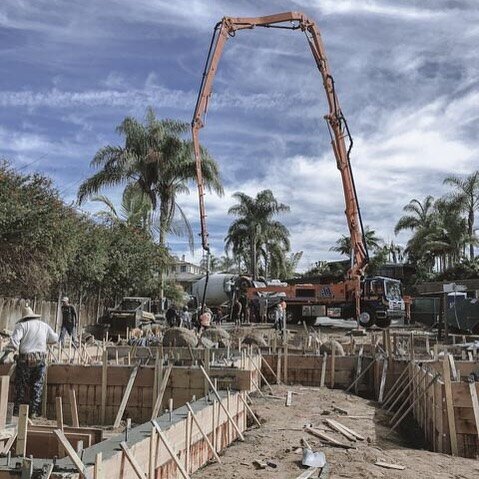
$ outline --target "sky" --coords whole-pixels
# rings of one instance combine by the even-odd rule
[[[77,2],[58,0],[4,0],[0,1],[0,156],[24,172],[40,172],[52,177],[64,200],[73,204],[79,184],[95,171],[89,165],[96,151],[107,144],[122,144],[114,128],[128,115],[143,119],[147,106],[152,106],[160,118],[176,118],[190,123],[214,25],[224,16],[260,16],[286,11],[302,11],[315,20],[321,32],[340,103],[354,139],[351,160],[364,222],[385,240],[405,244],[408,234],[393,235],[394,226],[409,199],[443,195],[449,188],[441,183],[446,174],[468,174],[479,167],[479,2],[475,0],[298,0],[287,1],[209,0],[84,0]],[[257,29],[237,32],[227,43],[214,84],[214,92],[200,140],[220,165],[226,196],[207,195],[206,202],[212,252],[223,255],[223,239],[233,218],[227,214],[235,191],[253,195],[267,187],[292,210],[279,218],[290,228],[292,251],[304,251],[300,269],[305,270],[317,260],[338,259],[329,249],[340,235],[347,233],[341,182],[330,146],[324,116],[328,109],[322,84],[304,36],[300,31]],[[196,188],[192,183],[191,194],[177,198],[198,234],[199,228]],[[194,255],[188,250],[187,239],[170,236],[168,243],[173,252],[200,262],[199,236]],[[81,207],[90,214],[98,210],[98,204],[90,202]],[[121,188],[104,191],[115,201],[119,200]]]

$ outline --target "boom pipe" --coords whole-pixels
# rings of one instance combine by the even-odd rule
[[[209,252],[209,245],[204,197],[205,191],[201,163],[201,150],[199,142],[199,131],[204,125],[204,121],[212,91],[212,86],[220,58],[227,40],[234,35],[237,30],[250,29],[257,27],[274,27],[278,28],[280,23],[290,22],[294,25],[284,28],[299,29],[305,32],[312,54],[322,78],[330,112],[325,117],[331,131],[331,143],[336,162],[341,175],[345,205],[345,211],[351,240],[352,252],[352,263],[347,275],[349,279],[353,281],[356,298],[356,310],[359,315],[360,280],[363,275],[368,263],[368,255],[364,237],[358,201],[353,176],[349,159],[349,153],[352,143],[346,121],[340,108],[334,85],[334,79],[330,73],[323,43],[319,31],[314,22],[301,12],[286,12],[262,17],[242,18],[224,17],[220,23],[216,26],[207,60],[192,122],[192,131],[198,188],[202,245],[205,250]],[[350,139],[350,148],[346,147],[346,138]]]

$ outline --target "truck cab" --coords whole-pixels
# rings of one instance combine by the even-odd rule
[[[386,327],[390,325],[392,319],[404,319],[405,315],[405,304],[402,293],[401,282],[396,279],[378,276],[366,278],[362,281],[361,296],[361,314],[359,318],[360,325],[364,327],[369,327],[375,324],[380,327]]]

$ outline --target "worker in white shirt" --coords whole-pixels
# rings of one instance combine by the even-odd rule
[[[31,418],[40,415],[41,403],[45,375],[46,363],[46,355],[47,345],[58,342],[58,336],[49,325],[41,320],[41,316],[34,313],[30,307],[25,307],[23,311],[23,317],[19,320],[14,329],[6,350],[12,352],[18,351],[17,362],[15,374],[15,388],[14,415],[18,414],[20,404],[25,404],[25,400],[26,392],[29,391],[29,413]]]

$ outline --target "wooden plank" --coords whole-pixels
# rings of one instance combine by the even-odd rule
[[[343,443],[324,433],[323,432],[309,426],[308,425],[305,429],[306,432],[308,432],[313,435],[334,446],[344,448],[346,449],[353,448],[355,447],[348,444]]]
[[[457,456],[458,454],[457,439],[455,421],[454,411],[454,407],[451,384],[450,367],[450,363],[448,357],[445,357],[443,361],[443,376],[445,388],[446,407],[450,438],[451,454]]]
[[[55,408],[56,416],[57,428],[62,430],[63,432],[64,426],[63,414],[62,401],[62,397],[56,397],[55,400]]]
[[[11,448],[17,437],[17,431],[15,431],[10,437],[7,441],[5,445],[1,451],[1,454],[6,455],[7,455]]]
[[[16,447],[15,451],[17,456],[25,457],[26,453],[27,439],[28,429],[28,425],[29,405],[22,404],[19,408],[19,416],[17,430],[17,436]]]
[[[336,371],[335,367],[336,361],[336,346],[334,341],[332,341],[331,364],[330,362],[330,385],[331,389],[333,389],[335,384],[335,373]]]
[[[85,476],[86,470],[85,466],[78,455],[69,442],[66,437],[64,433],[59,429],[55,429],[54,433],[77,469],[83,476]]]
[[[384,391],[387,375],[388,363],[388,359],[385,358],[383,361],[383,365],[381,379],[379,394],[378,401],[380,405],[383,401]]]
[[[127,443],[123,441],[119,444],[125,456],[132,467],[138,479],[147,479],[147,475],[146,474],[138,463],[128,447]]]
[[[204,431],[196,415],[191,407],[191,406],[187,401],[186,406],[192,418],[206,443],[207,443],[208,447],[219,464],[220,462],[221,464],[221,460],[217,453],[216,449],[215,448],[208,437],[208,436]],[[214,418],[214,413],[213,416]]]
[[[139,367],[137,364],[133,369],[130,375],[122,400],[113,425],[114,429],[119,427],[130,396],[136,378],[138,371]]]
[[[102,458],[102,452],[98,452],[95,456],[95,461],[93,474],[93,478],[96,479],[104,479],[103,469]]]
[[[476,383],[474,382],[469,382],[469,387],[472,405],[473,407],[474,418],[476,429],[476,433],[479,438],[479,405],[476,387]]]
[[[151,419],[158,417],[162,402],[163,398],[171,373],[174,364],[170,363],[163,376],[160,387],[158,395],[152,412]]]
[[[7,411],[8,400],[9,390],[9,385],[10,377],[7,375],[2,375],[0,378],[0,430],[5,429],[6,425]]]
[[[106,348],[103,352],[102,359],[102,368],[101,391],[101,404],[100,423],[105,426],[106,414],[107,392],[108,365],[108,351]]]
[[[337,425],[339,424],[335,422],[328,419],[325,419],[323,422],[329,426],[330,428],[339,433],[351,441],[356,442],[356,437],[351,434],[347,431],[339,426]]]
[[[456,368],[454,359],[452,354],[448,354],[447,356],[449,361],[450,369],[452,375],[452,379],[453,381],[457,381],[458,379],[458,374]]]
[[[365,439],[366,438],[352,429],[346,426],[338,421],[330,419],[331,422],[341,429],[342,429],[350,434],[357,439],[361,440],[359,441],[364,441]]]
[[[327,364],[327,352],[324,352],[322,361],[321,376],[320,383],[320,387],[325,387],[326,368]]]
[[[394,464],[384,462],[380,461],[376,461],[375,464],[377,466],[389,469],[400,470],[404,470],[405,468],[405,466]]]
[[[174,451],[167,438],[161,429],[155,418],[151,422],[155,427],[158,434],[169,453],[175,463],[177,467],[184,479],[190,479],[189,474],[185,470]]]
[[[79,427],[78,413],[76,397],[75,389],[72,386],[69,390],[70,407],[71,411],[72,425],[74,427]]]
[[[358,356],[357,361],[356,371],[355,378],[356,378],[361,374],[362,362],[363,357],[364,347],[365,346],[361,345]],[[355,394],[358,394],[358,383],[356,383],[355,388]]]

